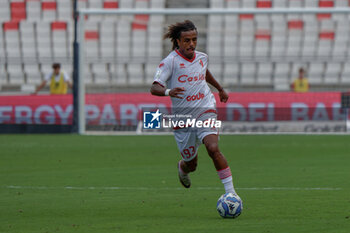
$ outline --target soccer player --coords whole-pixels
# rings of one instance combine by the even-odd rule
[[[66,94],[68,89],[68,87],[72,89],[72,85],[69,79],[69,77],[67,73],[63,71],[61,71],[61,67],[60,63],[54,63],[52,66],[53,71],[47,74],[46,74],[45,78],[42,82],[36,89],[34,93],[35,94],[36,94],[45,86],[47,82],[50,82],[50,94]]]
[[[305,76],[304,78],[305,70],[302,68],[299,69],[299,74],[298,78],[294,80],[295,81],[291,84],[291,88],[294,92],[298,92],[300,93],[304,92],[308,92],[310,86],[307,78]]]
[[[170,96],[172,101],[173,114],[190,114],[201,120],[216,118],[216,104],[214,96],[211,92],[208,83],[215,87],[219,92],[220,101],[226,103],[229,97],[225,91],[215,79],[208,69],[208,56],[204,53],[196,51],[197,39],[198,32],[194,24],[191,21],[187,20],[169,26],[164,38],[165,39],[169,38],[173,44],[173,50],[160,64],[155,75],[153,83],[150,90],[152,95],[161,96]],[[178,171],[180,182],[186,189],[192,185],[188,174],[196,170],[198,157],[197,151],[200,144],[204,144],[213,162],[219,177],[224,185],[226,193],[236,193],[233,185],[231,171],[223,154],[220,152],[218,144],[218,132],[216,128],[199,128],[195,129],[187,127],[174,129],[174,133],[178,148],[183,158],[178,163]]]

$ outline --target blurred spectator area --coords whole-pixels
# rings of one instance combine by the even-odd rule
[[[215,76],[224,86],[242,90],[268,90],[287,91],[293,79],[297,77],[299,68],[304,67],[311,86],[315,88],[339,90],[350,86],[349,38],[350,24],[349,14],[328,14],[304,15],[300,14],[280,15],[242,15],[233,15],[192,17],[194,22],[199,28],[199,42],[198,49],[208,53],[210,60],[210,69]],[[2,26],[0,32],[0,90],[11,90],[26,85],[35,85],[40,83],[45,75],[51,68],[52,62],[60,62],[63,68],[72,76],[73,33],[72,0],[0,0],[0,22]],[[85,50],[86,62],[84,66],[86,83],[91,86],[149,87],[152,82],[154,73],[161,59],[169,53],[171,45],[168,41],[163,41],[162,36],[169,23],[186,19],[188,16],[178,16],[174,19],[166,16],[117,16],[93,15],[86,18],[85,39]],[[126,8],[206,7],[215,8],[262,8],[285,7],[349,7],[349,0],[209,0],[205,1],[185,0],[174,1],[166,0],[78,0],[78,8],[103,8],[107,9]]]

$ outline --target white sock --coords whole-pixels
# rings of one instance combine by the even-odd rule
[[[224,179],[221,180],[224,185],[225,191],[227,193],[232,193],[236,194],[236,192],[233,185],[232,176],[228,177]]]
[[[186,175],[189,173],[184,172],[181,167],[181,161],[183,160],[180,160],[178,164],[178,169],[181,175]]]
[[[233,185],[232,176],[231,171],[229,167],[226,168],[218,171],[217,171],[219,176],[221,180],[224,185],[225,191],[227,193],[232,193],[236,194],[236,192]]]

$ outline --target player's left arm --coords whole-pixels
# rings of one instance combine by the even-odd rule
[[[216,88],[219,92],[220,101],[226,103],[229,97],[228,95],[221,85],[218,83],[209,70],[210,69],[207,69],[206,74],[206,82],[207,82]]]

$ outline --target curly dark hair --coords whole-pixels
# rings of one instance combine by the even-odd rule
[[[183,21],[185,22],[178,22],[169,26],[168,29],[168,31],[164,34],[163,38],[165,39],[169,38],[173,44],[173,50],[177,48],[179,48],[178,44],[176,40],[179,39],[180,39],[181,35],[182,32],[196,30],[197,32],[197,29],[192,21],[188,20]]]
[[[52,66],[53,69],[60,68],[61,68],[61,67],[60,63],[53,63]]]

